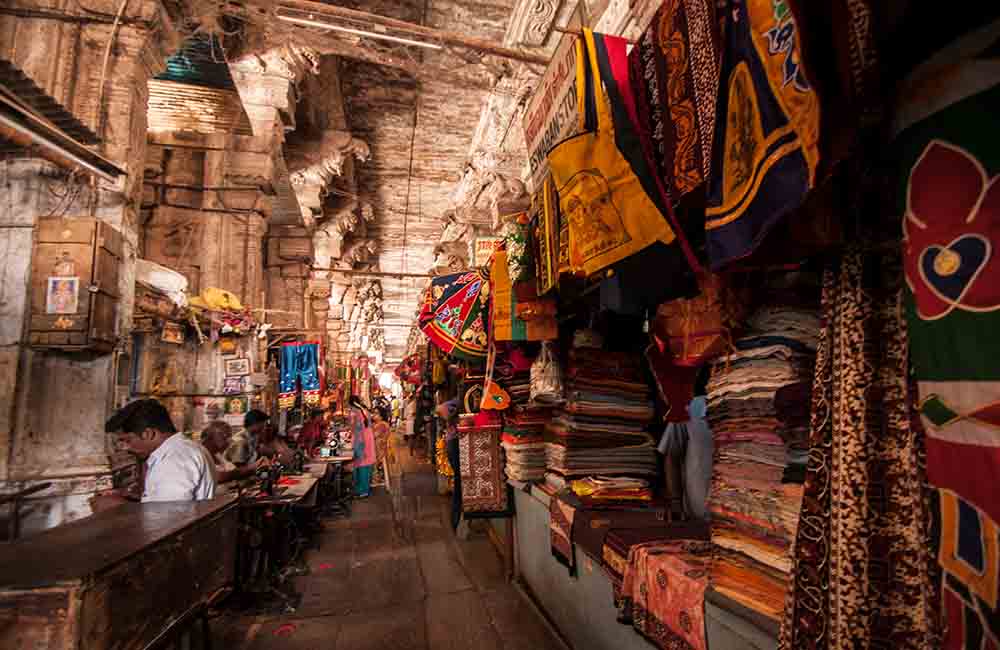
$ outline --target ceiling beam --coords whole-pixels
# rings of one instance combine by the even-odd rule
[[[457,33],[428,27],[375,14],[310,0],[283,0],[277,9],[292,9],[312,14],[312,19],[321,18],[337,18],[367,25],[374,25],[397,30],[427,39],[431,42],[445,44],[477,52],[482,52],[506,59],[545,66],[549,63],[550,57],[516,50],[498,45],[493,41],[467,37]]]

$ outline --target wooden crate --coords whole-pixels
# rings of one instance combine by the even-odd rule
[[[29,329],[29,342],[33,347],[68,350],[88,350],[108,352],[114,349],[118,336],[119,277],[123,252],[122,238],[119,232],[104,222],[89,218],[39,219],[32,262],[31,315]],[[77,289],[77,307],[75,313],[65,314],[48,313],[47,292],[49,278],[54,275],[57,264],[65,258],[74,265],[73,277],[79,278]]]
[[[238,522],[236,502],[226,499],[208,501],[124,505],[11,544],[0,545],[0,648],[45,648],[49,650],[139,650],[202,607],[211,596],[234,580]]]

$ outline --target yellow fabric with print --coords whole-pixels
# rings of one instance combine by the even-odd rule
[[[597,117],[597,130],[572,137],[557,145],[548,155],[553,179],[558,193],[562,218],[569,226],[569,267],[582,269],[589,276],[659,241],[669,245],[676,239],[675,234],[663,215],[647,194],[629,164],[617,147],[609,102],[601,82],[592,30],[584,30],[584,40],[577,39],[577,97],[581,128],[585,129],[586,101],[588,62],[592,76]]]

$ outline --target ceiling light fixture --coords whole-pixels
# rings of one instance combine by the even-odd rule
[[[283,21],[300,25],[320,28],[328,30],[341,32],[358,36],[384,40],[441,51],[444,47],[439,44],[413,40],[395,36],[351,28],[315,20],[315,16],[310,13],[309,18],[300,18],[278,14],[277,18]]]

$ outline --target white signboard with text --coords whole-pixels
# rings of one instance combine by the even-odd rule
[[[578,116],[575,86],[576,67],[575,36],[567,34],[563,36],[524,113],[523,127],[528,154],[529,184],[533,192],[538,189],[549,169],[547,155],[554,145],[576,133],[578,129]],[[572,14],[567,27],[579,30],[585,21],[585,9],[581,0]]]

